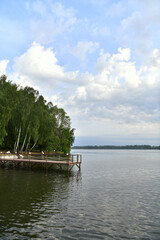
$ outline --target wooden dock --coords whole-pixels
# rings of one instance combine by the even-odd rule
[[[62,170],[63,166],[66,166],[68,172],[70,172],[74,166],[77,166],[80,171],[81,169],[82,159],[82,155],[76,154],[65,155],[59,154],[53,153],[55,154],[39,154],[35,153],[27,154],[26,153],[20,154],[18,156],[14,154],[7,154],[1,153],[0,156],[0,165],[1,167],[11,163],[14,168],[18,167],[25,164],[25,166],[29,166],[27,167],[32,168],[35,166],[39,164],[41,165],[47,170],[53,167],[53,165],[59,166],[57,167]]]

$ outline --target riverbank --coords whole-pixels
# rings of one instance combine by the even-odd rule
[[[125,150],[125,149],[127,150],[131,150],[129,149],[134,150],[160,150],[160,146],[156,146],[144,145],[128,145],[122,146],[106,145],[102,145],[104,146],[100,145],[101,146],[94,145],[95,146],[91,145],[87,145],[89,146],[73,146],[72,149],[110,149],[117,150],[115,149],[120,150],[120,149]]]

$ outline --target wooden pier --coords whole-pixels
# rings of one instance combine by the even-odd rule
[[[74,166],[77,166],[79,170],[81,170],[82,156],[82,155],[77,154],[73,154],[67,155],[52,153],[54,154],[48,154],[26,153],[28,154],[24,153],[18,155],[12,154],[0,153],[0,166],[4,166],[10,163],[14,166],[12,167],[18,167],[25,164],[25,166],[29,166],[27,167],[32,168],[35,166],[39,164],[41,165],[47,170],[53,167],[53,165],[59,166],[57,167],[62,170],[63,166],[66,166],[68,172],[70,172]]]

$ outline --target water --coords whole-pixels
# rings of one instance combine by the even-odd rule
[[[118,240],[125,239],[133,239],[160,240],[160,151],[144,150],[74,150],[73,152],[83,154],[83,160],[81,173],[74,166],[71,176],[63,173],[39,171],[4,169],[0,169],[0,239],[4,240],[13,239],[83,239],[114,239]]]

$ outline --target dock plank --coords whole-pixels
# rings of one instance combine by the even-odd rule
[[[68,165],[68,170],[72,169],[75,164],[79,169],[81,168],[82,158],[79,154],[76,158],[76,160],[73,160],[73,156],[72,156],[66,160],[55,160],[47,159],[47,157],[44,159],[33,159],[29,154],[27,158],[17,158],[17,156],[10,158],[6,156],[0,156],[0,163],[1,165],[7,163],[7,162],[18,163],[37,163],[49,165],[53,165],[55,164],[59,166],[62,165]],[[64,159],[63,157],[62,159]]]

